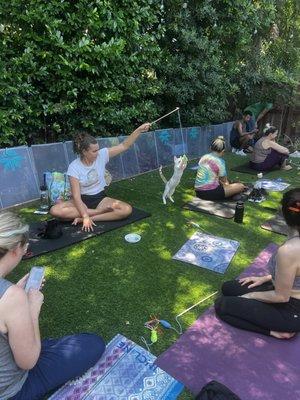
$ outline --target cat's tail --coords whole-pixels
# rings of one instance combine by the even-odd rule
[[[159,173],[161,178],[165,185],[167,182],[167,181],[165,177],[162,172],[162,166],[160,166],[159,169]]]

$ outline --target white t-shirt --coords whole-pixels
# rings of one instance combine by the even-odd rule
[[[79,180],[80,186],[80,194],[93,195],[103,191],[106,185],[105,178],[105,167],[109,160],[108,148],[103,148],[99,150],[97,158],[92,165],[88,166],[84,165],[79,158],[75,159],[69,166],[67,171],[67,175],[74,177]]]

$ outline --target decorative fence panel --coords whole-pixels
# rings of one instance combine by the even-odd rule
[[[180,129],[164,129],[142,134],[132,147],[126,152],[110,160],[107,167],[114,181],[124,179],[157,169],[161,165],[165,166],[173,163],[173,157],[186,154],[189,159],[198,158],[208,151],[211,141],[218,136],[223,135],[228,143],[232,122],[201,127],[191,127]],[[70,162],[74,160],[76,156],[73,151],[72,140],[63,143],[43,144],[29,147],[23,146],[6,149],[0,149],[0,208],[5,208],[39,198],[39,188],[43,183],[43,172],[48,171],[54,171],[65,172]],[[97,138],[100,148],[114,146],[125,140],[125,136],[107,138]]]

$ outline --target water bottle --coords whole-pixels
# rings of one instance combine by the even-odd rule
[[[238,201],[236,204],[234,220],[237,223],[243,223],[244,209],[244,203],[242,201]]]
[[[46,186],[45,185],[41,185],[43,186],[40,186],[40,209],[46,211],[48,211],[49,207],[48,198],[48,191]]]

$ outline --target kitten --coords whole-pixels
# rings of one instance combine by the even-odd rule
[[[168,181],[167,181],[162,172],[162,166],[160,166],[159,171],[160,176],[163,181],[165,184],[165,189],[162,197],[164,205],[165,203],[166,205],[166,198],[169,198],[174,204],[174,198],[173,200],[172,196],[177,186],[180,182],[183,172],[187,165],[187,157],[185,155],[178,157],[174,156],[174,172],[170,180]]]

